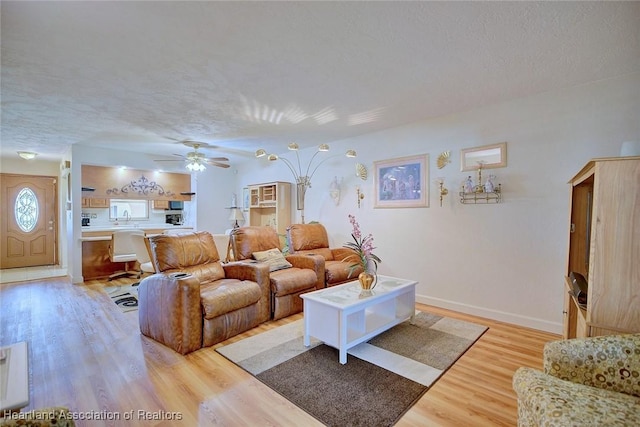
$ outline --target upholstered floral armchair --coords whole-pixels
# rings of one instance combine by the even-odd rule
[[[513,386],[518,398],[518,427],[531,426],[640,426],[640,334],[628,334],[556,341],[546,343],[544,350],[544,372],[529,368],[520,368],[514,373]]]

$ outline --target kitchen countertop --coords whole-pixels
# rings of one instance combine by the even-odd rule
[[[160,229],[164,230],[167,229],[194,229],[190,226],[178,225],[165,224],[167,223],[153,224],[139,223],[135,225],[131,224],[110,225],[88,226],[82,226],[81,228],[82,232],[110,231],[126,230],[131,229],[140,229],[144,230],[151,229]]]
[[[167,224],[140,224],[137,226],[129,225],[107,226],[82,226],[82,231],[83,235],[80,239],[80,241],[104,241],[111,240],[112,237],[110,233],[114,231],[125,230],[143,230],[148,237],[155,234],[148,234],[147,231],[151,230],[155,231],[160,230],[176,229],[177,230],[193,230],[193,227],[189,226],[182,226]],[[90,235],[86,235],[85,233],[91,233]]]

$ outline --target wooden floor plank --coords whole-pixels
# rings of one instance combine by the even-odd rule
[[[93,422],[79,421],[77,425],[204,426],[301,426],[322,425],[309,415],[215,352],[215,346],[183,356],[141,335],[136,311],[124,313],[107,296],[103,287],[132,283],[129,278],[106,283],[94,281],[74,286],[65,277],[0,285],[0,344],[6,345],[20,341],[29,341],[30,387],[30,404],[25,410],[54,405],[65,405],[75,412],[95,412],[123,415],[134,411],[133,422]],[[514,426],[516,422],[516,399],[511,384],[512,373],[520,366],[541,368],[543,344],[560,336],[447,310],[418,304],[417,309],[488,326],[489,330],[474,344],[398,422],[398,426],[428,425],[433,426]],[[229,340],[225,345],[301,318],[299,314],[273,322],[268,322]]]

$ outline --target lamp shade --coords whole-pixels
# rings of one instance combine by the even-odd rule
[[[230,221],[244,221],[244,216],[242,210],[238,208],[233,208],[229,209],[231,210],[229,218]]]

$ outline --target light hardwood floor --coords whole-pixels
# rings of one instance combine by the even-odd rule
[[[49,406],[66,406],[76,413],[103,416],[120,415],[121,421],[78,421],[79,426],[124,425],[171,426],[309,426],[321,424],[214,351],[214,346],[183,356],[141,335],[138,328],[137,311],[122,313],[103,291],[104,283],[93,281],[73,286],[66,277],[34,281],[0,285],[0,345],[23,341],[29,342],[30,384],[30,404],[25,410]],[[516,400],[511,384],[512,374],[520,365],[540,368],[544,342],[561,338],[556,335],[418,304],[417,309],[485,325],[490,328],[398,422],[397,426],[514,426],[516,422]],[[274,322],[269,322],[226,342],[232,342],[301,318],[299,314]],[[131,279],[119,279],[108,284],[128,284]],[[133,422],[122,419],[133,411]],[[170,420],[172,413],[181,420]]]

